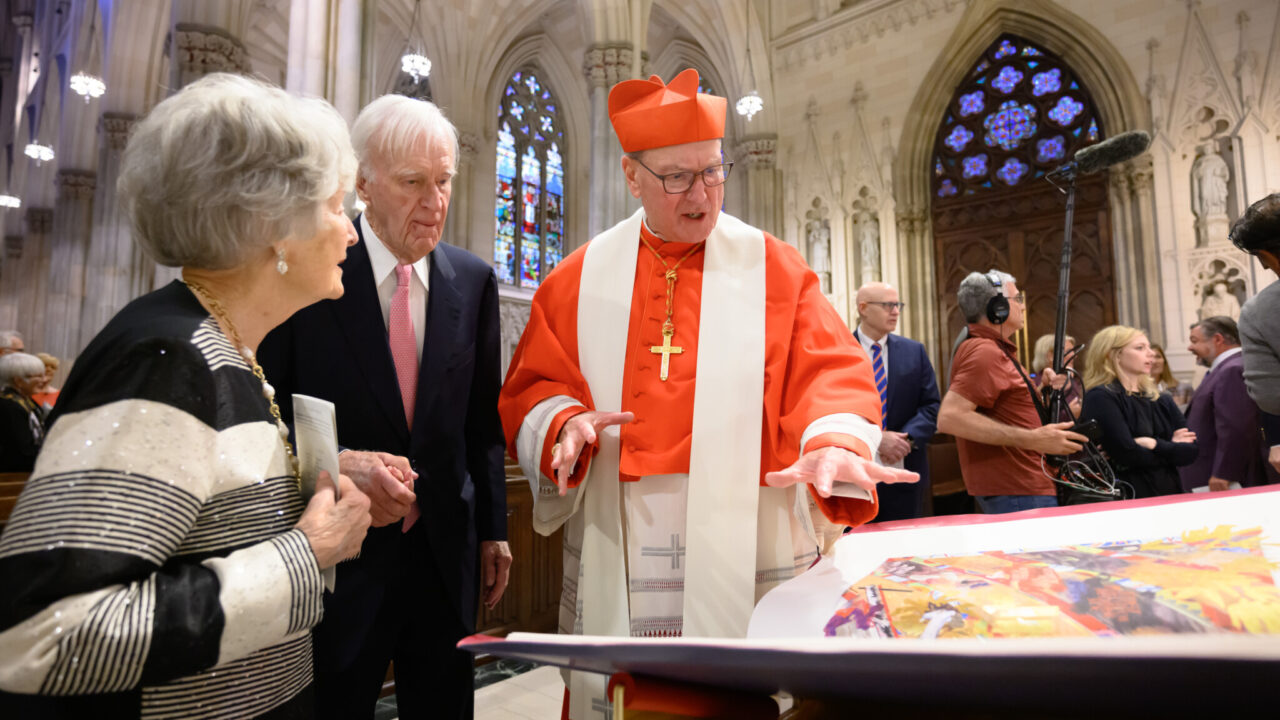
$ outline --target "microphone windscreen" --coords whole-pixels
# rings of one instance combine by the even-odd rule
[[[1097,144],[1079,150],[1074,156],[1078,174],[1089,174],[1114,164],[1126,161],[1145,152],[1150,144],[1152,138],[1144,131],[1130,131],[1115,136]]]

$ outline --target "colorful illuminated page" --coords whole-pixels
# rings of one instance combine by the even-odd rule
[[[1088,513],[1066,508],[1008,515],[892,523],[851,533],[836,543],[834,555],[767,594],[757,605],[748,638],[845,637],[918,639],[1064,637],[1100,637],[1182,633],[1280,633],[1280,488],[1247,490],[1209,496],[1182,496],[1177,501],[1147,500],[1093,506]]]
[[[1014,552],[991,551],[974,555],[892,558],[845,590],[823,633],[828,636],[908,638],[1112,636],[1140,634],[1228,632],[1280,633],[1280,591],[1272,577],[1278,565],[1264,556],[1261,527],[1240,528],[1224,525],[1153,540],[1072,545],[1038,551]]]

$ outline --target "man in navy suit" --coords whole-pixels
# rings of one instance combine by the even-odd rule
[[[1243,375],[1243,361],[1236,322],[1229,316],[1208,317],[1191,327],[1189,348],[1201,365],[1211,368],[1193,395],[1186,413],[1187,427],[1196,434],[1200,454],[1195,462],[1180,469],[1183,488],[1188,491],[1206,486],[1211,491],[1227,490],[1232,482],[1245,486],[1263,484],[1266,480],[1258,405],[1249,397]]]
[[[298,313],[263,341],[259,354],[268,376],[277,383],[282,411],[289,412],[293,392],[329,399],[336,407],[342,467],[371,497],[375,522],[357,559],[338,565],[335,592],[325,594],[325,618],[314,634],[319,718],[371,718],[390,661],[394,662],[399,718],[470,718],[473,714],[472,658],[454,645],[475,630],[478,590],[489,607],[497,603],[506,587],[511,557],[506,541],[504,440],[496,405],[501,380],[497,280],[489,265],[467,252],[439,242],[451,193],[458,151],[456,130],[432,103],[388,94],[365,107],[351,129],[358,158],[357,191],[367,208],[355,224],[361,240],[349,250],[343,269],[346,292],[340,300],[320,302]]]
[[[922,343],[893,334],[903,307],[896,289],[885,283],[871,282],[859,289],[856,298],[859,321],[855,336],[871,358],[884,415],[882,438],[878,455],[882,464],[900,467],[919,474],[919,483],[880,485],[877,489],[881,507],[875,521],[917,518],[924,515],[926,498],[931,490],[926,446],[935,432],[940,396],[933,368]]]

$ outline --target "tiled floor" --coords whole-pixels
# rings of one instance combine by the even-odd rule
[[[477,690],[475,696],[475,720],[559,720],[564,692],[564,685],[557,667],[543,666]]]

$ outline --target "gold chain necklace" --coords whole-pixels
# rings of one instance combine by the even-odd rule
[[[301,487],[300,464],[288,439],[288,430],[282,419],[279,407],[275,399],[275,388],[266,380],[264,371],[257,361],[253,352],[242,343],[238,332],[225,309],[221,304],[208,290],[198,283],[184,278],[183,282],[204,302],[223,329],[226,336],[252,370],[253,375],[261,382],[263,396],[267,400],[270,413],[275,420],[284,446],[288,466],[300,491]]]
[[[699,243],[669,267],[665,259],[645,238],[642,233],[640,240],[654,255],[665,269],[665,277],[667,285],[666,300],[666,319],[662,327],[663,341],[662,346],[652,346],[649,351],[654,354],[662,354],[660,373],[660,380],[665,382],[668,378],[669,362],[670,354],[683,354],[683,348],[671,345],[671,341],[674,335],[673,311],[674,289],[677,276],[676,270],[683,262],[704,247],[705,243]]]

